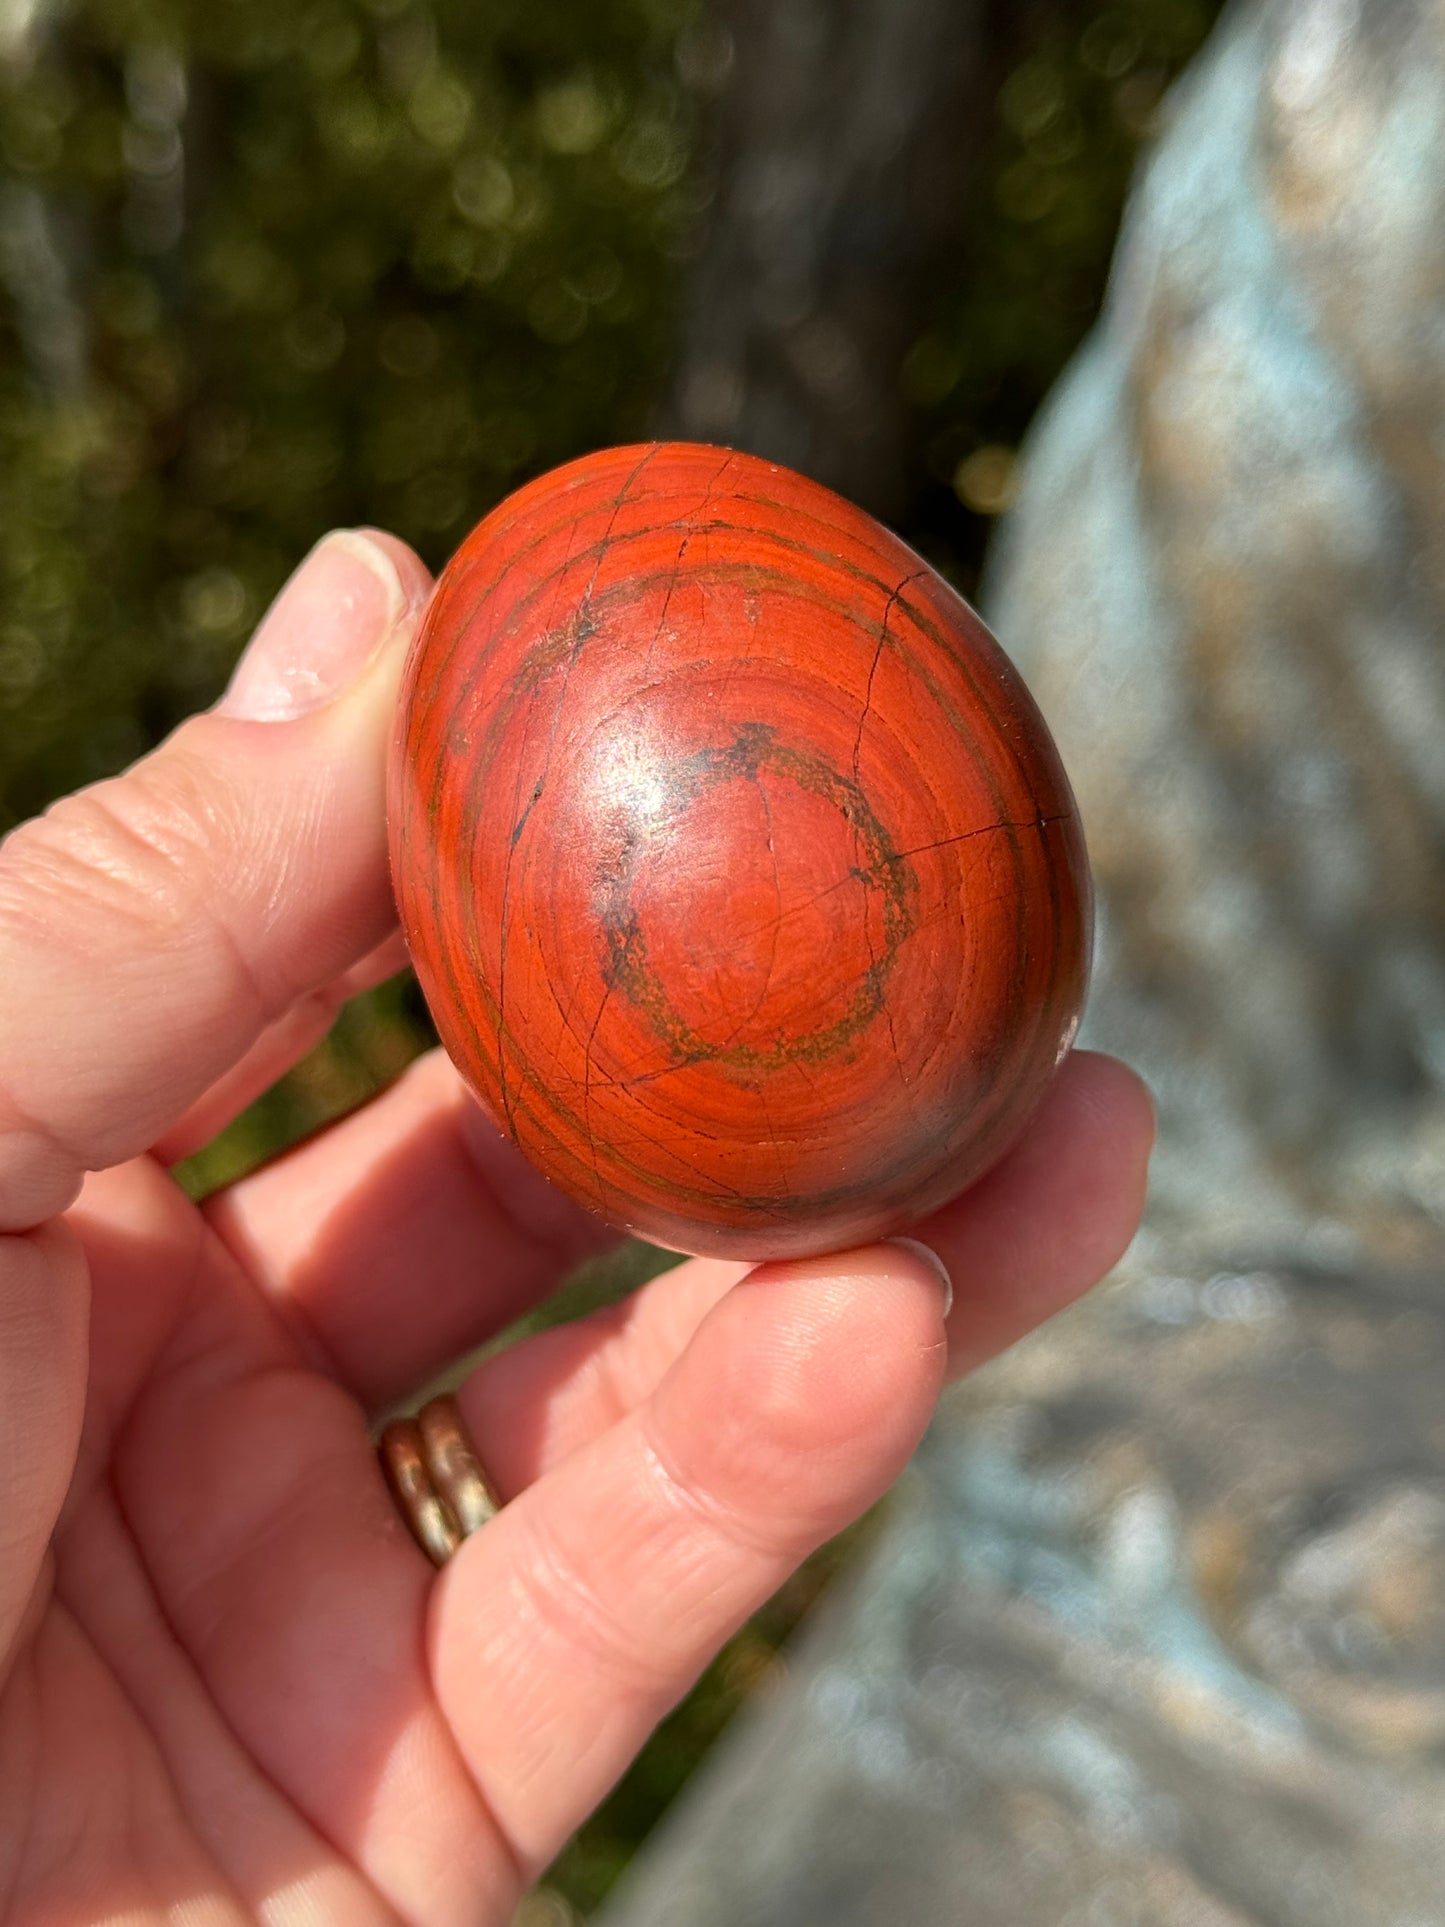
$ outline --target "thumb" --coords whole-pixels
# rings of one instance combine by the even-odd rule
[[[394,537],[348,531],[327,536],[296,571],[255,636],[217,710],[190,720],[128,773],[64,800],[0,846],[0,978],[8,988],[0,1010],[0,1230],[28,1228],[68,1206],[85,1173],[140,1153],[286,1009],[376,946],[394,923],[384,832],[385,760],[402,664],[430,583],[421,562]]]

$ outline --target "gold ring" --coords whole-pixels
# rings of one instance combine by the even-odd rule
[[[438,1567],[444,1564],[467,1537],[495,1515],[502,1503],[483,1469],[451,1395],[430,1400],[413,1419],[393,1420],[381,1431],[378,1450],[388,1486],[415,1540]]]

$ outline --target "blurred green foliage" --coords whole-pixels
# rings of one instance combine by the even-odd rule
[[[690,109],[670,57],[688,0],[488,1],[286,0],[89,0],[39,17],[0,77],[0,278],[0,814],[0,826],[132,756],[174,719],[210,699],[257,615],[302,551],[329,526],[367,521],[393,527],[438,562],[483,510],[520,479],[585,447],[641,433],[665,353],[674,258],[687,224]]]
[[[704,202],[690,169],[698,114],[685,82],[695,0],[69,0],[0,0],[0,828],[129,760],[218,690],[252,624],[300,554],[329,526],[367,521],[396,529],[436,566],[480,513],[526,476],[587,448],[643,435],[672,352],[678,285]],[[1011,499],[1015,449],[1031,414],[1097,311],[1128,176],[1170,81],[1213,23],[1217,0],[1112,0],[1042,38],[1005,84],[983,193],[898,382],[922,449],[915,541],[971,588],[990,521]],[[848,1547],[824,1553],[727,1650],[552,1873],[536,1921],[574,1922],[602,1897],[642,1835],[739,1702],[779,1674],[779,1647]],[[182,1173],[196,1192],[220,1184],[383,1086],[430,1037],[414,988],[398,982],[351,1006],[325,1043]],[[567,1316],[630,1288],[664,1261],[635,1246],[578,1281],[543,1316]]]

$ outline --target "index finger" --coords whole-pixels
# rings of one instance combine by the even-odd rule
[[[897,1476],[921,1436],[944,1378],[944,1299],[934,1268],[911,1252],[888,1246],[758,1268],[716,1303],[650,1395],[523,1491],[461,1548],[439,1577],[428,1640],[435,1691],[480,1790],[525,1870],[539,1869],[592,1807],[725,1640],[816,1547],[864,1511]]]
[[[77,794],[14,832],[0,851],[0,1124],[0,1230],[29,1227],[68,1206],[86,1172],[143,1152],[285,1010],[378,944],[394,922],[384,837],[385,754],[403,659],[430,582],[422,563],[395,538],[347,531],[327,537],[296,571],[254,639],[221,706],[188,722],[127,774]]]

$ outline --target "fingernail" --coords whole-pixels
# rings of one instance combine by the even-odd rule
[[[383,547],[358,530],[338,530],[323,538],[292,574],[250,641],[217,708],[223,713],[247,720],[289,720],[330,703],[354,682],[406,613],[410,601],[393,561]]]
[[[954,1302],[954,1292],[950,1274],[939,1254],[921,1241],[910,1237],[896,1237],[885,1241],[911,1252],[928,1264],[935,1273],[942,1287],[944,1296],[944,1310],[943,1315],[946,1321]]]

